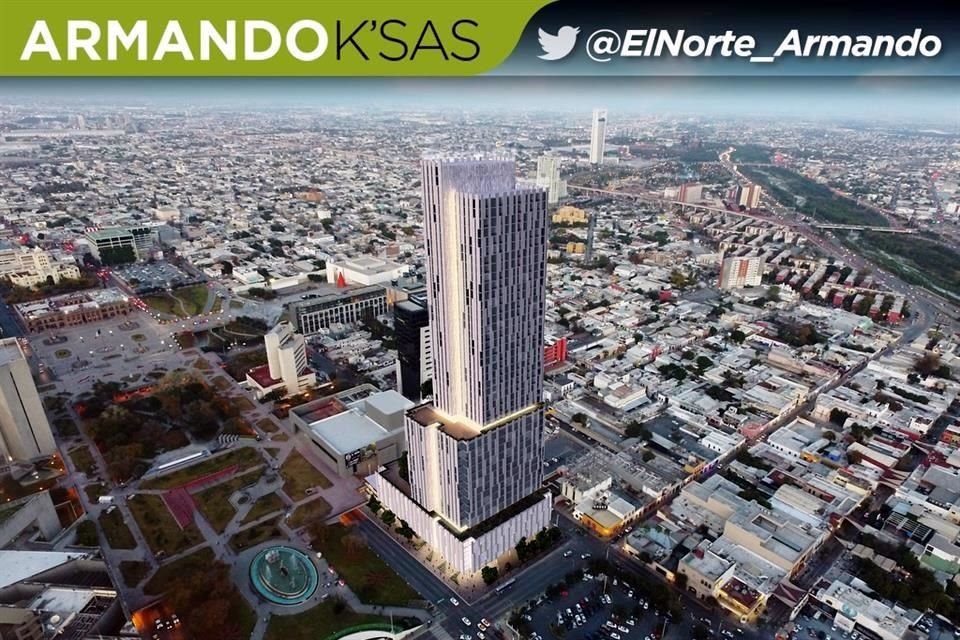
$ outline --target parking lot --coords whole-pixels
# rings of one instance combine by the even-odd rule
[[[581,578],[577,570],[578,581],[551,597],[546,594],[528,604],[522,619],[522,630],[532,640],[548,640],[559,637],[569,640],[650,640],[658,638],[689,640],[694,624],[678,619],[675,624],[668,612],[657,611],[651,602],[630,584],[617,579],[583,573]]]
[[[555,471],[561,466],[570,465],[586,453],[587,448],[570,438],[562,434],[549,434],[545,440],[544,447],[544,475],[549,475]]]

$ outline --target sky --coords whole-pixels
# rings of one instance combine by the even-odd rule
[[[170,106],[206,105],[268,107],[351,107],[454,110],[581,111],[599,106],[636,115],[692,115],[706,117],[786,117],[810,119],[836,119],[911,124],[936,124],[960,131],[960,78],[858,77],[751,78],[747,77],[523,77],[489,76],[466,78],[350,78],[168,78],[0,79],[0,102],[27,99],[59,99],[121,106],[147,103]]]

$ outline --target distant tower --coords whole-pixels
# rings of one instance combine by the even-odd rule
[[[589,217],[588,224],[587,245],[584,259],[587,264],[592,263],[593,257],[594,241],[596,217],[596,213],[591,213]]]
[[[601,164],[603,160],[604,152],[607,117],[607,110],[598,108],[593,110],[593,114],[590,149],[590,162],[595,165]]]
[[[537,170],[536,183],[538,187],[547,189],[548,195],[547,203],[552,205],[557,203],[559,199],[567,195],[567,186],[565,181],[561,180],[560,173],[561,162],[559,157],[549,155],[545,155],[538,158],[537,165]]]

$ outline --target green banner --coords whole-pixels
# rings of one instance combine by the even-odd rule
[[[0,76],[464,76],[488,72],[504,61],[516,45],[529,19],[550,0],[49,0],[0,0]]]

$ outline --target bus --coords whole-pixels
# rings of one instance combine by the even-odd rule
[[[505,591],[514,585],[517,579],[513,578],[509,580],[496,587],[495,592],[499,594]]]

